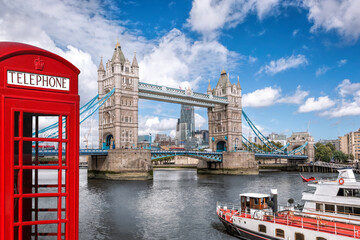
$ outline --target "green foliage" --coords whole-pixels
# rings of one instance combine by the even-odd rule
[[[288,202],[290,205],[294,203],[294,199],[293,198],[289,198],[291,199],[288,199]]]
[[[345,163],[347,161],[348,157],[348,155],[343,153],[344,152],[338,151],[334,151],[333,155],[333,159],[337,162]]]
[[[333,154],[332,149],[328,146],[322,144],[318,144],[317,142],[316,147],[317,147],[315,151],[315,160],[317,161],[321,161],[330,162],[331,159]]]
[[[272,152],[272,150],[264,144],[262,145],[254,143],[252,144],[254,145],[260,149],[266,152]],[[272,143],[279,148],[283,147],[283,145],[282,144],[277,142],[271,141],[271,143]],[[247,145],[243,145],[243,148],[244,146],[245,150],[252,151],[252,149],[250,148],[250,149],[245,146]],[[250,147],[252,146],[248,143],[246,143],[250,146],[248,147]],[[268,143],[269,146],[272,146],[270,145],[272,144]],[[254,150],[256,149],[254,146]]]
[[[326,143],[328,144],[324,145],[330,148],[332,152],[336,151],[336,149],[334,145],[330,143]]]
[[[351,152],[348,156],[349,156],[349,159],[354,160],[354,156]]]
[[[316,146],[315,153],[315,160],[317,161],[321,161],[330,162],[331,159],[333,159],[337,162],[345,163],[349,158],[353,160],[354,156],[353,158],[352,154],[348,155],[340,151],[337,151],[332,143],[328,143],[325,145],[324,145],[320,143],[316,143],[315,146]]]

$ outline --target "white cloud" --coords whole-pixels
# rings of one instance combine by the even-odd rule
[[[111,56],[117,36],[122,40],[122,44],[126,46],[127,51],[132,52],[135,50],[141,51],[148,48],[148,43],[142,38],[130,33],[117,21],[112,21],[105,18],[103,9],[101,7],[100,2],[94,0],[86,1],[82,0],[76,1],[31,0],[27,1],[14,0],[12,1],[0,1],[0,41],[12,41],[26,43],[40,47],[55,53],[67,59],[80,69],[79,82],[80,85],[79,90],[82,104],[97,94],[97,66],[100,55]]]
[[[313,32],[319,29],[323,29],[327,31],[335,30],[339,34],[344,37],[350,40],[357,40],[360,35],[360,1],[356,0],[303,0],[304,7],[309,9],[308,19],[314,23],[311,29],[312,33]]]
[[[299,30],[300,29],[295,29],[294,31],[293,29],[292,35],[295,36],[298,34]]]
[[[360,99],[359,97],[355,97],[353,101],[343,100],[342,100],[341,104],[337,107],[328,111],[321,113],[322,116],[328,116],[332,118],[342,117],[347,116],[353,116],[360,115]]]
[[[318,111],[326,109],[331,107],[335,105],[335,102],[328,97],[329,96],[325,96],[323,97],[319,97],[318,100],[312,97],[307,99],[305,103],[299,107],[298,112],[307,112]]]
[[[150,133],[154,135],[157,133],[161,132],[165,132],[173,130],[176,128],[177,120],[178,119],[172,118],[159,119],[158,117],[151,116],[147,116],[143,117],[139,116],[139,129],[138,134],[141,135],[150,134]]]
[[[250,56],[249,55],[248,60],[249,63],[253,63],[257,61],[257,58],[252,56]]]
[[[277,102],[282,103],[298,104],[302,104],[304,99],[309,95],[309,91],[305,91],[301,90],[301,86],[299,85],[296,90],[295,93],[292,94],[284,97],[278,100]]]
[[[205,125],[206,123],[207,125],[207,119],[206,119],[199,114],[197,113],[196,112],[194,117],[195,119],[195,128],[198,129]]]
[[[275,104],[278,99],[280,95],[281,89],[274,88],[270,87],[266,87],[266,88],[255,90],[254,92],[248,93],[243,95],[242,99],[242,103],[243,107],[266,107]]]
[[[340,67],[341,67],[347,63],[347,59],[342,59],[337,62],[339,68]]]
[[[187,21],[192,30],[202,33],[206,38],[213,38],[218,35],[218,31],[224,28],[232,28],[243,22],[245,17],[250,13],[256,13],[259,19],[262,19],[272,12],[271,10],[279,4],[279,0],[222,0],[218,1],[210,0],[194,0],[192,6],[189,17]]]
[[[360,98],[360,83],[350,83],[352,82],[348,79],[344,79],[337,87],[336,89],[339,91],[340,96],[345,97],[346,95],[350,95],[359,96]]]
[[[344,79],[336,88],[338,91],[341,98],[341,102],[334,108],[324,112],[320,114],[323,116],[327,116],[331,118],[335,118],[347,116],[355,116],[360,115],[360,83],[353,83],[348,79]]]
[[[273,75],[291,68],[296,68],[302,65],[306,65],[308,62],[305,56],[300,54],[296,55],[293,55],[289,57],[285,58],[281,58],[277,60],[273,60],[268,64],[260,68],[260,69],[257,74],[262,74],[260,73],[264,72],[268,74]]]
[[[323,66],[317,69],[315,74],[317,75],[315,76],[320,76],[320,75],[324,74],[331,69],[331,68],[327,66]]]
[[[171,130],[169,135],[171,138],[175,138],[176,136],[176,130]]]
[[[223,65],[227,66],[231,69],[236,64],[234,60],[240,57],[236,53],[228,51],[223,45],[216,41],[199,41],[193,42],[188,38],[179,29],[174,29],[161,38],[158,46],[154,46],[149,54],[145,56],[139,63],[140,71],[140,80],[149,83],[169,86],[174,88],[191,86],[191,88],[196,90],[200,82],[205,83],[207,78],[215,76],[219,74],[219,66]]]
[[[242,103],[244,107],[266,107],[271,106],[275,104],[281,103],[294,104],[302,104],[305,98],[309,95],[309,91],[302,90],[300,85],[296,87],[296,91],[290,94],[285,96],[281,96],[281,92],[282,92],[281,88],[269,87],[264,88],[256,90],[250,93],[244,94],[242,99]]]

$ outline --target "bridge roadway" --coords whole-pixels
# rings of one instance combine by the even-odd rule
[[[195,151],[151,151],[151,156],[152,160],[155,160],[163,158],[168,157],[179,155],[184,155],[191,156],[204,159],[211,162],[222,162],[222,152],[217,152]],[[305,160],[309,157],[305,155],[291,155],[271,153],[267,154],[263,153],[255,153],[255,158],[277,158],[293,160]],[[80,149],[80,155],[102,155],[104,156],[108,154],[108,150],[98,149]],[[39,156],[54,156],[58,155],[58,150],[39,150]],[[35,150],[33,150],[32,154],[35,155]],[[63,155],[66,153],[63,149]]]
[[[174,103],[184,104],[208,108],[209,107],[215,107],[215,105],[225,105],[229,104],[229,103],[226,97],[221,97],[212,95],[189,91],[157,85],[139,82],[139,98],[153,100],[169,102]]]

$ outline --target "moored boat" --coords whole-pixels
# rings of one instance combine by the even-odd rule
[[[328,179],[310,183],[309,186],[314,188],[313,190],[304,192],[302,199],[305,203],[303,209],[296,208],[291,204],[288,206],[278,206],[277,201],[277,189],[272,189],[270,194],[248,193],[240,194],[240,201],[237,205],[226,203],[217,203],[216,211],[219,218],[229,233],[242,239],[256,240],[265,239],[308,240],[339,240],[360,239],[360,201],[360,183],[356,181],[355,177],[351,169],[343,169],[339,170],[339,175],[337,179]]]

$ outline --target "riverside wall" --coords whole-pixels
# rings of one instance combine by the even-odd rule
[[[117,180],[149,180],[153,178],[153,171],[151,161],[151,154],[150,150],[128,149],[112,149],[108,151],[108,156],[93,156],[89,158],[88,165],[88,178],[99,178]]]
[[[199,174],[216,174],[223,175],[221,174],[228,175],[258,175],[259,171],[258,163],[256,162],[254,153],[250,152],[223,152],[223,161],[222,163],[199,161],[198,168],[197,170]]]

